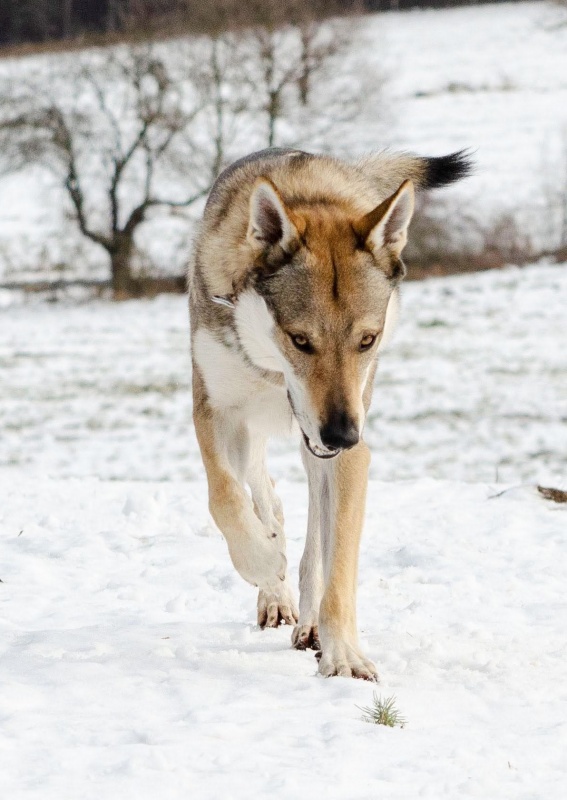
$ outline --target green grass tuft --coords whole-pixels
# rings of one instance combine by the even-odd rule
[[[397,699],[393,695],[384,699],[376,693],[373,694],[373,705],[365,707],[356,706],[363,712],[362,720],[373,724],[391,727],[399,726],[404,727],[406,723],[406,719],[401,716],[395,704]]]

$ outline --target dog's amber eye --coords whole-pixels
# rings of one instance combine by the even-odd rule
[[[360,350],[364,351],[370,349],[374,343],[377,337],[373,334],[367,334],[361,339],[360,346]]]
[[[307,337],[301,334],[295,335],[290,335],[292,341],[295,347],[299,350],[303,352],[309,353],[313,352],[313,348],[310,342]]]

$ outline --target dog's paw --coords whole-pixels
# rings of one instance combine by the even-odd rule
[[[257,612],[258,625],[263,629],[267,627],[277,627],[281,624],[295,625],[299,617],[297,606],[292,592],[286,580],[281,585],[275,592],[266,591],[261,588],[258,595]]]
[[[355,648],[344,641],[335,641],[326,646],[322,652],[315,653],[319,662],[318,673],[324,677],[338,676],[345,677],[352,677],[374,682],[378,682],[378,675],[375,665]]]
[[[292,634],[292,647],[298,650],[305,650],[307,649],[320,650],[321,646],[319,638],[318,625],[303,625],[299,624],[296,625]]]
[[[262,526],[259,533],[255,535],[244,536],[232,544],[229,541],[229,550],[232,561],[239,574],[248,582],[269,594],[279,594],[286,575],[287,561],[283,548],[282,540],[277,534],[265,531]]]

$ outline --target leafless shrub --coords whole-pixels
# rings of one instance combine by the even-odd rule
[[[447,213],[446,201],[428,198],[419,202],[412,224],[405,258],[410,278],[418,278],[427,276],[501,268],[507,264],[526,264],[536,256],[529,236],[523,230],[512,212],[503,212],[493,217],[491,223],[484,223],[463,209],[451,207],[451,215]],[[450,227],[446,222],[450,215]]]

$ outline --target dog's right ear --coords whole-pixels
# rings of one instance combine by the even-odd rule
[[[414,188],[411,180],[405,180],[394,193],[361,219],[356,222],[353,227],[357,235],[367,248],[373,251],[378,251],[384,247],[389,248],[398,258],[407,242],[407,230],[414,211]]]
[[[261,177],[257,179],[252,191],[250,201],[249,224],[247,234],[247,241],[258,253],[278,246],[285,252],[293,251],[293,245],[299,238],[298,230],[292,217],[275,185],[269,179]]]

